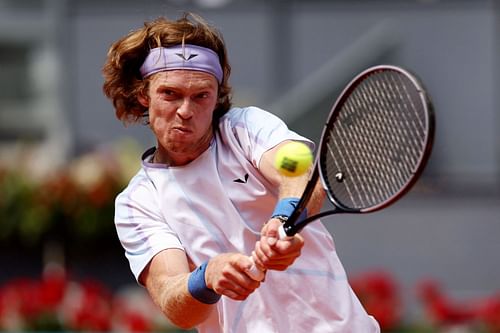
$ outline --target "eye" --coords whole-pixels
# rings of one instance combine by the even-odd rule
[[[197,96],[197,98],[201,99],[205,99],[209,97],[211,95],[207,92],[201,92],[203,93],[199,93]]]
[[[162,89],[160,92],[160,93],[162,97],[168,100],[172,100],[178,98],[178,93],[175,91],[171,89]]]

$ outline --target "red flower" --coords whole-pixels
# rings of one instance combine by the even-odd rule
[[[478,318],[483,324],[486,328],[488,333],[500,333],[500,293],[482,302],[482,304],[478,312]]]
[[[122,315],[121,320],[123,326],[125,326],[128,332],[148,332],[152,331],[152,326],[148,319],[142,314],[137,312],[127,311]]]
[[[350,284],[368,313],[376,318],[380,326],[383,331],[393,330],[399,325],[401,318],[401,310],[402,308],[397,286],[395,281],[388,273],[382,272],[372,272],[358,276],[351,280]]]
[[[475,320],[476,312],[471,302],[457,302],[448,297],[442,292],[441,287],[436,281],[431,280],[427,280],[419,283],[417,287],[418,295],[432,323],[437,326],[449,326],[467,323]]]
[[[14,308],[24,318],[31,320],[37,317],[43,311],[43,304],[40,299],[40,282],[33,279],[24,278],[20,278],[11,281],[7,286],[5,294],[5,301],[8,306]]]
[[[70,314],[69,324],[71,329],[75,330],[94,331],[109,331],[111,328],[111,295],[104,286],[97,282],[88,280],[83,282],[81,285],[81,296]]]
[[[67,284],[66,274],[62,268],[55,267],[46,271],[43,276],[40,287],[40,299],[43,305],[47,308],[54,310],[61,304],[64,298],[66,292]]]

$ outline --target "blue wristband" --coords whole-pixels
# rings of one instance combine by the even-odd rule
[[[287,198],[284,198],[278,201],[273,212],[271,216],[272,218],[277,217],[290,217],[294,211],[297,205],[300,200],[299,198],[291,197]],[[307,218],[307,209],[304,209],[301,214],[299,218],[301,220]]]
[[[217,302],[222,297],[211,289],[206,286],[205,277],[205,273],[208,262],[204,262],[204,263],[195,269],[190,275],[188,279],[188,290],[191,295],[196,299],[201,302],[207,304],[213,304]]]

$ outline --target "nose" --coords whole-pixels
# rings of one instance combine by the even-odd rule
[[[177,114],[183,119],[188,119],[192,117],[193,113],[192,106],[188,98],[187,100],[183,100],[183,101],[177,109]]]

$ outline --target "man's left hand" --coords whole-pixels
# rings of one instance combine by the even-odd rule
[[[269,269],[282,271],[286,269],[300,256],[301,250],[304,245],[304,238],[299,234],[297,234],[292,237],[288,237],[285,239],[279,239],[279,234],[278,230],[282,223],[279,219],[272,218],[263,226],[261,233],[261,239],[256,244],[255,250],[252,254],[254,260],[257,266],[262,269]]]

